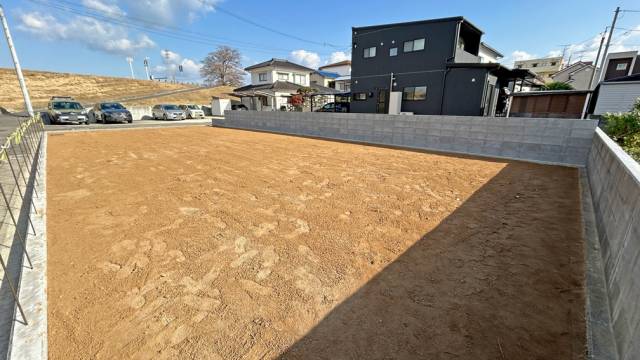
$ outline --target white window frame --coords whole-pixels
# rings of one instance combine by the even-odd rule
[[[259,80],[260,81],[267,81],[268,79],[268,75],[267,77],[268,73],[266,72],[262,72],[264,73],[260,73],[258,74]]]
[[[628,64],[626,63],[619,63],[617,64],[616,65],[616,71],[626,71],[628,67]]]
[[[366,58],[372,58],[376,56],[376,46],[372,46],[374,47],[371,47],[363,49],[363,57]]]
[[[281,81],[289,81],[289,73],[278,72],[277,75],[278,80]]]
[[[306,81],[305,76],[301,74],[293,74],[293,83],[301,85],[305,85]],[[301,81],[298,81],[299,80]]]

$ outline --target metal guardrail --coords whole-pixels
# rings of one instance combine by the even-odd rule
[[[0,227],[10,227],[6,234],[12,241],[9,248],[13,249],[16,244],[21,248],[20,272],[25,259],[27,268],[34,269],[26,245],[26,239],[29,234],[36,235],[36,231],[31,218],[32,214],[38,214],[32,198],[39,196],[35,188],[39,184],[40,170],[41,147],[44,130],[44,125],[41,116],[37,115],[26,120],[18,118],[18,126],[7,138],[5,142],[0,148],[0,174],[6,176],[0,176],[0,194],[2,198],[0,209],[3,218]],[[3,280],[8,286],[16,306],[25,325],[28,323],[27,318],[19,299],[19,288],[17,283],[12,279],[11,268],[0,251],[0,263],[3,273]],[[21,231],[21,224],[26,224],[26,231]],[[19,273],[16,279],[20,278]]]

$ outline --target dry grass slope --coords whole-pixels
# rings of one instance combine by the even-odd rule
[[[35,108],[44,108],[52,95],[71,96],[84,103],[113,100],[141,96],[146,96],[184,89],[199,89],[195,86],[184,84],[173,84],[123,78],[37,71],[25,71],[25,78]],[[227,87],[220,88],[206,88],[193,92],[170,95],[163,97],[128,102],[128,105],[148,105],[159,102],[192,102],[200,104],[208,104],[212,96],[228,97],[231,89]],[[14,70],[4,68],[0,70],[0,107],[13,111],[23,111],[23,101],[18,82]]]

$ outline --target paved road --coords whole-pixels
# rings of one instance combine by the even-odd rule
[[[12,325],[15,314],[15,304],[9,286],[8,279],[9,277],[16,286],[20,278],[21,269],[25,264],[22,251],[22,246],[18,237],[14,234],[15,230],[3,199],[0,196],[0,254],[7,265],[10,277],[6,275],[0,267],[0,359],[4,359],[7,354]],[[8,157],[17,173],[20,189],[17,188],[13,175],[7,161],[0,161],[0,182],[12,206],[12,210],[19,223],[19,232],[24,238],[26,234],[26,221],[29,208],[24,206],[19,191],[24,193],[26,186],[20,170],[25,177],[29,177],[29,170],[22,154],[20,146],[15,147],[17,157],[10,150]],[[24,121],[28,118],[7,114],[0,114],[0,145],[4,144],[6,137],[14,131],[19,125],[19,120]]]
[[[223,117],[206,117],[203,119],[192,119],[177,121],[151,120],[134,120],[132,124],[124,123],[126,124],[111,123],[107,124],[97,123],[91,123],[88,125],[46,125],[45,128],[48,131],[90,130],[99,129],[113,129],[132,128],[155,127],[189,126],[202,126],[211,124],[212,119],[220,119]]]

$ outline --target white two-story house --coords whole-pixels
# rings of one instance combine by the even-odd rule
[[[245,71],[249,72],[251,76],[251,84],[235,89],[234,93],[241,98],[242,103],[247,106],[250,110],[273,111],[280,110],[288,110],[290,107],[290,100],[293,95],[297,94],[299,89],[304,88],[311,88],[318,94],[334,91],[336,91],[311,82],[310,77],[315,70],[286,60],[273,58],[267,61],[247,67]]]

